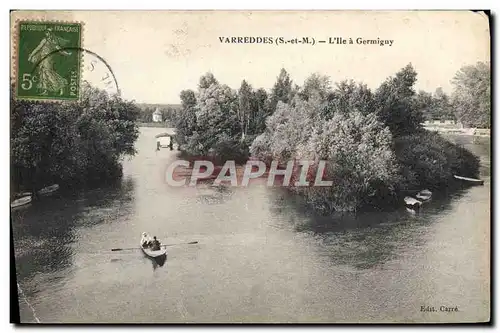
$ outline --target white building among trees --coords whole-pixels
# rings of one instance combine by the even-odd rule
[[[158,109],[160,108],[155,108],[157,109],[153,112],[152,117],[153,122],[162,122],[162,114],[160,110]]]

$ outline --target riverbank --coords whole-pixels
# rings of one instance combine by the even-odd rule
[[[456,126],[436,125],[424,125],[424,129],[431,131],[446,134],[453,134],[470,136],[485,137],[491,137],[491,129],[473,128],[461,128]]]

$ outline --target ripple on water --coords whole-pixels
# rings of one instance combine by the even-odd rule
[[[445,300],[463,307],[462,318],[479,317],[478,313],[489,301],[484,277],[480,277],[487,252],[479,245],[486,220],[483,216],[489,209],[487,186],[435,199],[419,214],[412,216],[403,209],[393,212],[321,217],[302,211],[278,189],[251,186],[244,189],[222,187],[168,188],[158,176],[167,162],[176,157],[168,152],[162,152],[161,158],[154,155],[155,130],[142,131],[138,144],[139,155],[124,163],[123,185],[79,193],[67,198],[54,198],[41,205],[13,215],[17,276],[41,318],[59,322],[175,322],[183,318],[189,321],[316,321],[320,322],[385,320],[418,321],[426,318],[417,309],[424,303]],[[112,247],[135,247],[139,233],[145,230],[167,237],[165,243],[200,242],[195,245],[171,246],[164,267],[156,266],[139,251],[111,252]],[[32,318],[27,308],[22,313],[22,318]],[[457,295],[456,289],[462,289],[463,295]]]

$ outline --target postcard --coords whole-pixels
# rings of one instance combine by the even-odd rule
[[[10,195],[13,271],[13,322],[46,324],[113,323],[351,324],[482,323],[491,321],[491,112],[490,15],[488,11],[325,11],[224,11],[220,10],[150,11],[18,11],[11,11]]]

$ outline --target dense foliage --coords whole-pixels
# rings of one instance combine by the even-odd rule
[[[177,140],[181,145],[184,151],[194,155],[208,155],[226,158],[245,159],[249,155],[248,148],[256,135],[264,130],[266,117],[270,114],[269,101],[267,94],[263,89],[254,90],[246,81],[242,82],[240,89],[236,91],[224,84],[220,84],[211,72],[201,77],[197,91],[187,90],[181,92],[182,112],[178,118],[176,126],[177,132]],[[282,94],[283,88],[278,91]]]
[[[478,128],[490,128],[491,124],[491,71],[488,63],[477,62],[479,63],[462,67],[455,75],[451,82],[453,85],[453,91],[450,97],[440,87],[432,94],[424,91],[420,91],[417,96],[417,102],[426,120],[451,120],[457,121],[467,128],[473,127]]]
[[[417,104],[413,87],[417,79],[417,73],[410,64],[398,72],[395,77],[388,78],[377,90],[374,96],[375,104],[375,111],[382,122],[389,127],[394,136],[409,134],[419,129],[423,120],[423,115]]]
[[[423,187],[434,189],[444,188],[454,175],[465,175],[471,177],[477,177],[479,168],[479,159],[466,149],[450,142],[437,133],[426,131],[421,131],[410,135],[400,137],[395,140],[395,150],[400,167],[401,181],[398,185],[398,189],[405,190],[419,189]]]
[[[436,121],[438,120],[443,121],[447,120],[456,121],[457,119],[452,105],[449,96],[445,94],[441,88],[437,88],[434,94],[423,91],[419,91],[417,98],[418,107],[422,110],[425,120],[432,121]]]
[[[135,155],[134,143],[139,133],[136,121],[139,109],[131,102],[125,101],[116,96],[109,96],[105,93],[87,85],[82,88],[82,98],[80,102],[66,103],[57,103],[18,101],[11,97],[11,151],[12,191],[16,192],[21,189],[35,192],[42,187],[53,183],[68,184],[82,183],[95,180],[100,182],[121,175],[120,160],[124,155]]]
[[[454,114],[451,100],[440,88],[433,94],[422,92],[416,93],[414,87],[418,77],[415,70],[410,63],[393,76],[386,79],[374,92],[364,84],[351,81],[338,82],[333,87],[329,78],[316,73],[307,78],[301,87],[294,84],[285,70],[281,70],[269,95],[262,89],[255,91],[248,82],[243,81],[238,92],[220,83],[210,73],[201,77],[197,92],[184,90],[181,94],[183,108],[177,124],[178,139],[186,152],[191,154],[219,156],[225,158],[244,157],[249,154],[268,163],[273,160],[283,165],[292,160],[307,160],[313,162],[310,177],[317,170],[320,159],[327,162],[323,177],[334,182],[334,186],[324,187],[296,186],[293,180],[288,188],[305,198],[315,209],[327,213],[335,211],[354,211],[375,203],[395,201],[409,191],[417,191],[423,188],[438,189],[445,186],[455,174],[466,176],[477,176],[479,160],[467,150],[449,142],[436,133],[427,132],[422,126],[425,119],[453,119]],[[292,178],[296,181],[299,171],[297,167]],[[477,105],[485,106],[480,100]]]
[[[491,124],[491,85],[490,81],[491,73],[489,63],[478,62],[476,65],[466,66],[462,67],[453,78],[454,90],[452,97],[452,104],[456,112],[456,116],[465,126],[469,127],[490,128]]]

